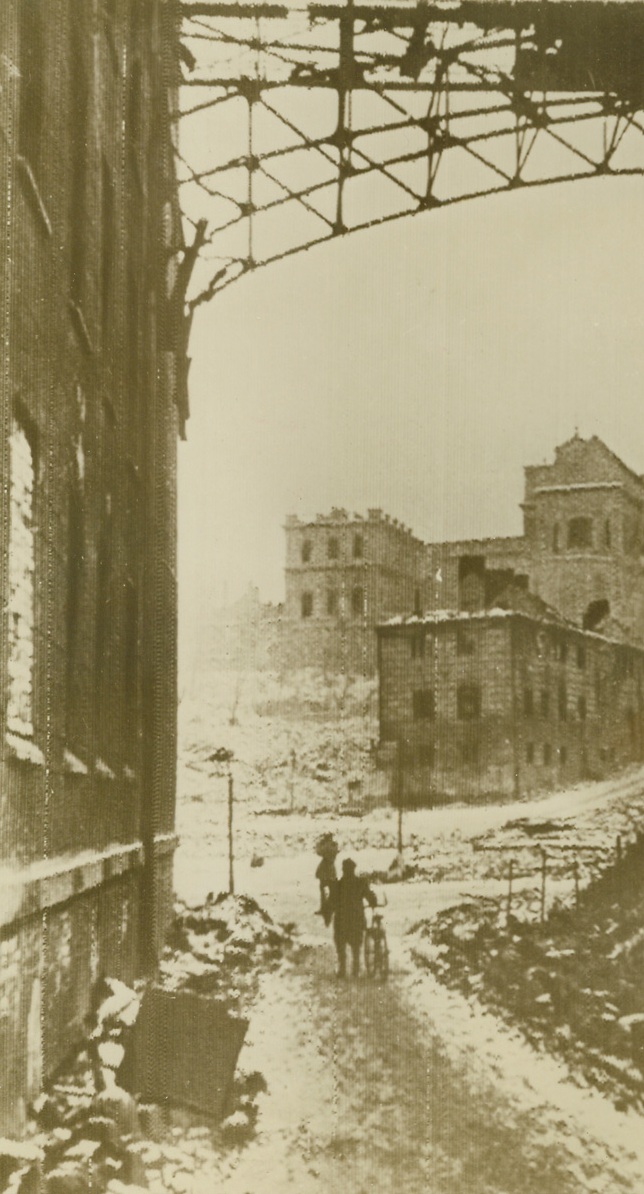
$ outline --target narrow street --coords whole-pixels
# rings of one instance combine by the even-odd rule
[[[196,1194],[211,1194],[214,1179],[224,1194],[258,1194],[262,1190],[359,1194],[402,1189],[408,1194],[636,1194],[644,1191],[644,1142],[637,1113],[617,1110],[608,1098],[571,1080],[563,1062],[530,1046],[522,1035],[486,1012],[477,1002],[443,986],[415,965],[408,952],[407,930],[420,920],[473,894],[503,896],[505,881],[468,875],[375,887],[388,900],[385,916],[393,966],[387,983],[337,981],[331,935],[315,912],[318,891],[312,878],[316,823],[302,816],[293,840],[267,837],[266,818],[253,818],[239,810],[236,890],[252,895],[276,922],[295,924],[295,948],[277,970],[263,975],[238,1067],[242,1074],[262,1073],[268,1090],[257,1098],[258,1116],[253,1137],[204,1163],[184,1188]],[[470,835],[519,815],[597,817],[601,826],[614,798],[608,784],[533,803],[471,810],[434,810],[408,816],[407,827],[434,848],[442,832],[461,856]],[[181,897],[199,902],[226,883],[226,861],[210,804],[186,804],[185,836],[177,857],[176,882]],[[383,821],[377,814],[354,827],[339,825],[361,872],[389,865],[393,849],[382,842]],[[641,790],[641,775],[623,780],[619,800]],[[259,867],[250,860],[258,849],[264,857]]]
[[[229,1155],[219,1178],[227,1194],[254,1194],[261,1189],[292,1190],[302,1194],[320,1190],[367,1194],[402,1189],[411,1194],[605,1194],[620,1191],[640,1192],[644,1186],[644,1155],[630,1152],[638,1124],[617,1112],[597,1095],[556,1085],[561,1074],[548,1059],[537,1056],[524,1044],[482,1013],[478,1019],[462,999],[439,988],[398,956],[386,984],[362,978],[356,983],[336,980],[332,947],[321,939],[317,945],[311,938],[281,970],[265,976],[240,1064],[246,1072],[261,1071],[269,1087],[260,1104],[256,1135],[246,1147]]]

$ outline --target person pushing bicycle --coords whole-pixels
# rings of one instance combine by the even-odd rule
[[[358,977],[360,968],[360,957],[366,922],[365,917],[365,903],[374,908],[377,904],[377,899],[366,879],[356,876],[356,863],[351,859],[344,859],[342,866],[342,876],[333,886],[330,897],[330,908],[333,919],[334,940],[338,958],[338,977],[346,978],[346,950],[349,946],[352,956],[352,977]]]

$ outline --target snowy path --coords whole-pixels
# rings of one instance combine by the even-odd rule
[[[329,944],[309,945],[282,971],[266,976],[241,1061],[242,1069],[263,1071],[270,1089],[261,1099],[257,1136],[217,1178],[224,1194],[254,1194],[260,1190],[373,1194],[402,1190],[407,1194],[637,1194],[644,1190],[644,1150],[628,1155],[640,1127],[635,1118],[620,1115],[598,1097],[570,1086],[554,1063],[540,1056],[489,1017],[473,1011],[461,997],[437,988],[431,978],[417,975],[399,958],[388,983],[339,983],[334,977],[334,960]]]
[[[281,970],[264,976],[239,1064],[245,1072],[261,1071],[269,1086],[261,1098],[256,1137],[245,1147],[207,1161],[197,1179],[181,1187],[193,1194],[255,1194],[274,1190],[284,1194],[377,1194],[399,1190],[409,1194],[636,1194],[644,1192],[644,1135],[640,1116],[619,1112],[601,1095],[574,1085],[559,1062],[532,1049],[523,1039],[476,1005],[417,970],[403,951],[404,934],[408,926],[471,893],[501,894],[505,884],[496,880],[453,880],[392,885],[388,890],[387,925],[395,963],[388,984],[337,983],[329,935],[313,912],[315,905],[312,845],[321,822],[303,816],[286,819],[281,832],[299,831],[301,846],[281,841],[274,820],[270,843],[261,840],[268,818],[253,819],[240,809],[236,889],[253,894],[277,921],[297,923],[303,945]],[[406,817],[406,826],[429,843],[457,828],[464,839],[516,816],[580,816],[610,808],[615,799],[640,797],[644,779],[641,772],[517,805],[421,810]],[[177,888],[185,898],[199,899],[225,882],[224,838],[209,808],[184,808],[188,831],[177,860]],[[345,842],[361,868],[391,861],[391,847],[374,846],[379,831],[393,822],[392,810],[382,810],[357,827],[366,837],[357,849]],[[249,860],[256,847],[266,856],[264,866],[252,868]]]

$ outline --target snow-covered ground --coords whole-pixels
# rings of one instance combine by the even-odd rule
[[[200,700],[184,704],[178,821],[181,840],[174,873],[178,895],[190,901],[227,887],[227,776],[208,756],[221,746],[233,750],[235,889],[252,895],[278,921],[295,923],[302,948],[289,962],[264,977],[240,1061],[244,1070],[260,1070],[268,1082],[252,1142],[187,1168],[176,1184],[153,1184],[151,1188],[206,1192],[216,1187],[229,1194],[249,1194],[259,1189],[376,1192],[401,1188],[416,1194],[607,1194],[644,1191],[644,1137],[639,1115],[619,1111],[600,1095],[572,1081],[563,1065],[483,1010],[476,999],[445,988],[413,964],[403,938],[410,926],[471,894],[505,895],[509,857],[518,862],[517,886],[537,889],[542,846],[549,850],[549,900],[571,895],[571,859],[579,857],[582,882],[614,854],[616,843],[644,824],[644,769],[544,797],[502,805],[450,806],[404,813],[405,858],[420,872],[412,881],[382,887],[395,972],[385,989],[366,983],[337,986],[328,932],[317,915],[315,840],[328,829],[363,871],[387,870],[396,852],[397,815],[389,806],[377,807],[359,817],[342,815],[341,806],[347,778],[363,778],[373,765],[369,744],[375,730],[370,690],[327,685],[321,701],[319,678],[304,692],[296,686],[276,695],[274,678],[246,679],[240,693],[229,676],[229,690],[219,704]]]

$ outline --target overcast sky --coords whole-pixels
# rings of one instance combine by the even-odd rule
[[[183,621],[197,619],[204,606],[256,583],[265,599],[280,600],[283,592],[284,516],[291,512],[307,518],[336,505],[359,511],[378,505],[428,540],[521,532],[522,466],[552,458],[554,446],[574,434],[598,435],[633,468],[644,473],[644,179],[580,181],[471,201],[347,237],[266,268],[234,284],[199,312],[193,332],[189,440],[180,446],[180,578]]]

